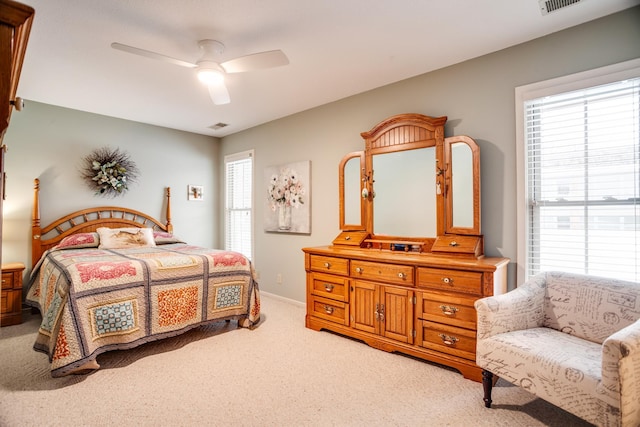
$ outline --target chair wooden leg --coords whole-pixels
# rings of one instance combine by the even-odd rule
[[[491,396],[492,389],[493,385],[493,374],[486,370],[482,370],[482,378],[484,394],[484,398],[483,399],[485,403],[485,408],[490,408],[492,403]]]

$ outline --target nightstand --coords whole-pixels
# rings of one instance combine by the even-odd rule
[[[0,326],[8,326],[22,323],[22,277],[25,266],[21,263],[6,263],[1,266],[2,272],[1,293]]]

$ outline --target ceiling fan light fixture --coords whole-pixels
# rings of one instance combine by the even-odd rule
[[[198,79],[202,82],[208,85],[212,85],[219,84],[224,82],[224,76],[221,72],[214,70],[209,70],[205,69],[198,71]]]
[[[197,74],[199,80],[204,83],[208,85],[216,85],[224,83],[224,72],[218,64],[214,62],[205,61],[201,61],[198,65]]]

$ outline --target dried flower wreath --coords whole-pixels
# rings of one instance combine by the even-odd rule
[[[84,158],[84,167],[82,171],[82,177],[90,188],[95,191],[97,195],[109,196],[114,197],[122,194],[127,190],[129,185],[133,183],[137,177],[138,171],[136,166],[127,153],[121,151],[117,148],[113,150],[107,147],[103,147],[93,151],[92,153]]]

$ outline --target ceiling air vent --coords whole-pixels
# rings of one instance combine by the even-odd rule
[[[218,130],[227,126],[228,126],[228,124],[221,122],[220,122],[208,127],[214,130]]]
[[[547,14],[558,10],[565,7],[581,2],[583,0],[538,0],[542,15],[547,15]]]

